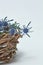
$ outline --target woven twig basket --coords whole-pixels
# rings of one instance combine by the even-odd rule
[[[18,42],[19,44],[18,39],[23,36],[19,35],[21,34],[17,34],[10,36],[9,34],[3,33],[4,34],[0,35],[0,61],[3,62],[9,62],[9,59],[10,61],[12,57],[13,57],[16,52],[17,48],[16,47]]]

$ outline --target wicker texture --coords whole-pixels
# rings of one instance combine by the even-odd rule
[[[16,52],[17,48],[16,49],[17,44],[18,42],[19,44],[18,39],[23,36],[19,35],[21,34],[16,34],[11,36],[11,35],[4,33],[1,35],[0,36],[0,61],[9,62],[9,60],[13,57]]]

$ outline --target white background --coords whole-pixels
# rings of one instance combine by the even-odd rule
[[[17,54],[14,59],[13,59],[11,63],[7,64],[3,64],[6,65],[43,65],[43,0],[0,0],[0,19],[6,17],[4,16],[8,16],[9,20],[11,18],[15,19],[13,20],[16,21],[20,23],[20,25],[25,25],[23,24],[27,25],[30,20],[33,22],[29,25],[33,27],[33,28],[31,29],[35,31],[29,35],[31,35],[31,38],[29,38],[25,35],[24,37],[19,39],[19,43],[17,47],[18,49]]]

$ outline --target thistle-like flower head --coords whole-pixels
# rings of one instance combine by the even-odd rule
[[[9,35],[14,35],[16,33],[16,29],[12,28],[11,28],[9,32],[11,34]]]
[[[31,32],[33,32],[29,30],[33,27],[27,27],[30,25],[31,21],[30,21],[27,26],[23,25],[23,29],[20,29],[23,31],[21,32],[23,36],[25,34],[29,37],[31,36],[27,33]]]

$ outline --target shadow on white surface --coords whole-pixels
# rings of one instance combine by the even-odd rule
[[[37,59],[36,56],[32,56],[27,54],[27,56],[25,52],[17,51],[17,53],[14,57],[9,63],[3,64],[1,63],[0,65],[8,65],[19,64],[27,62],[29,62],[33,61]]]
[[[23,52],[19,52],[19,50],[16,54],[15,56],[14,54],[14,56],[10,62],[8,63],[0,63],[0,65],[4,65],[13,63],[18,62],[20,61],[20,57],[21,59],[24,55],[24,53]]]

